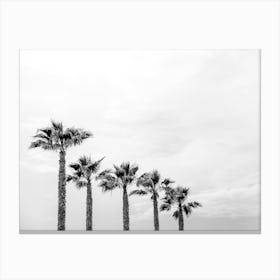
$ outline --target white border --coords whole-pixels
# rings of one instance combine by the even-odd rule
[[[279,212],[279,96],[279,2],[266,0],[230,1],[132,1],[24,1],[1,1],[1,170],[1,230],[0,259],[1,279],[177,279],[280,279],[279,269]],[[262,49],[262,234],[258,235],[102,235],[20,235],[18,231],[18,116],[18,49],[236,49],[255,48]]]

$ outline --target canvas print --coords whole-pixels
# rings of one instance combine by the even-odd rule
[[[19,202],[20,214],[19,229],[21,233],[219,233],[260,233],[260,51],[254,50],[20,50],[20,167]]]

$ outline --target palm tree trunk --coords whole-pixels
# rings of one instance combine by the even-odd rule
[[[123,186],[123,229],[124,231],[128,231],[129,229],[129,205],[127,191],[126,186]]]
[[[155,231],[159,231],[159,221],[158,206],[157,198],[155,192],[153,195],[153,201],[154,217],[154,229]]]
[[[179,214],[178,218],[179,224],[179,231],[183,231],[184,230],[184,226],[183,213],[181,204],[179,204]]]
[[[92,193],[91,182],[92,181],[88,180],[87,188],[87,192],[86,209],[86,229],[87,231],[91,231],[92,229]]]
[[[58,231],[64,231],[65,229],[65,223],[66,203],[66,185],[65,166],[65,151],[60,151],[59,156],[59,171],[58,190],[58,223],[57,227]]]

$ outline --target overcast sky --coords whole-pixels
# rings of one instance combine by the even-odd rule
[[[80,155],[91,155],[95,160],[105,156],[101,170],[124,161],[136,162],[139,166],[139,175],[157,168],[163,177],[169,177],[175,180],[177,184],[191,188],[190,199],[200,201],[204,206],[194,211],[191,217],[185,220],[185,230],[260,230],[260,213],[259,108],[259,51],[92,51],[88,50],[74,51],[21,51],[20,64],[20,127],[21,131],[20,148],[20,229],[57,229],[57,205],[58,153],[35,149],[29,151],[28,147],[37,128],[49,126],[51,119],[61,121],[67,126],[76,126],[92,131],[95,136],[81,145],[70,149],[67,154],[67,163],[74,162]],[[109,229],[113,230],[122,229],[122,199],[120,191],[103,194],[95,182],[93,188],[93,228],[100,230]],[[79,190],[69,183],[67,190],[66,229],[85,229],[86,190]],[[129,197],[131,229],[153,229],[152,201],[148,198]],[[160,212],[160,229],[177,230],[178,225],[170,212]]]

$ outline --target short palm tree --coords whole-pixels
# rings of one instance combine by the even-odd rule
[[[203,206],[198,202],[195,201],[191,202],[186,202],[187,197],[188,199],[189,192],[189,188],[186,188],[178,186],[179,187],[173,188],[169,187],[165,187],[165,196],[163,199],[163,203],[160,207],[161,212],[162,211],[170,211],[173,205],[177,208],[176,209],[173,213],[173,218],[178,219],[179,225],[179,231],[183,231],[184,229],[184,223],[183,212],[185,213],[187,217],[192,213],[192,209],[195,208]]]
[[[86,230],[88,231],[92,230],[92,181],[93,177],[98,171],[100,167],[101,162],[104,158],[104,157],[101,159],[97,161],[92,161],[91,157],[81,156],[76,163],[73,163],[68,166],[72,169],[72,174],[67,176],[67,182],[71,182],[75,183],[76,187],[80,189],[84,187],[88,188],[87,189],[86,208]]]
[[[36,134],[33,136],[35,140],[31,143],[30,148],[40,148],[44,150],[49,150],[59,152],[59,167],[58,190],[58,220],[57,229],[60,231],[65,230],[65,222],[66,200],[66,175],[65,171],[66,159],[66,150],[73,146],[79,145],[86,139],[92,136],[91,132],[78,128],[64,128],[62,123],[60,122],[51,121],[51,126],[46,128],[38,129]]]
[[[119,166],[114,165],[112,170],[110,169],[105,170],[98,175],[98,179],[101,179],[100,185],[104,192],[113,190],[117,188],[121,188],[123,192],[123,230],[128,232],[129,228],[129,203],[128,199],[127,188],[134,182],[136,178],[136,174],[138,170],[138,166],[134,164],[128,162],[124,162]]]
[[[137,189],[130,192],[130,195],[146,195],[151,194],[151,198],[153,202],[154,226],[154,230],[157,231],[159,230],[159,220],[158,207],[158,203],[159,191],[161,190],[161,186],[160,179],[161,178],[160,173],[156,170],[153,171],[149,173],[148,173],[146,173],[142,174],[137,180],[136,186],[137,185],[141,189]],[[167,183],[169,179],[165,179],[162,183],[166,184]]]

